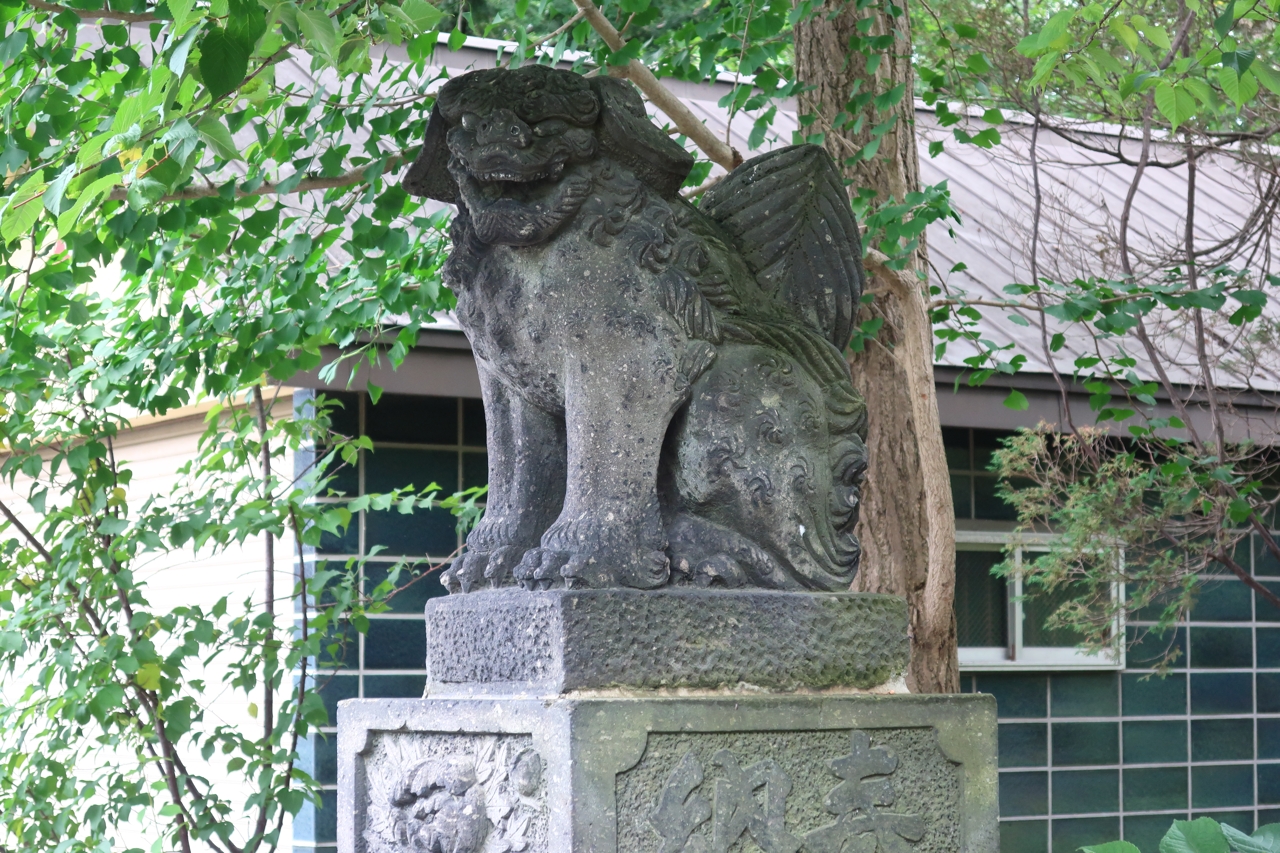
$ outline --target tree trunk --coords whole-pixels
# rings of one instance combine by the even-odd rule
[[[933,377],[932,332],[927,309],[927,291],[916,273],[927,270],[924,239],[901,274],[877,262],[868,262],[868,287],[876,293],[871,315],[885,318],[878,340],[848,357],[855,385],[867,401],[869,470],[863,489],[859,534],[865,551],[853,589],[906,596],[910,612],[912,656],[907,685],[914,693],[958,692],[959,684],[954,607],[955,561],[955,522]],[[799,114],[818,116],[811,130],[825,134],[825,147],[842,167],[853,191],[872,188],[880,201],[898,199],[919,188],[919,163],[914,132],[913,83],[908,16],[904,13],[892,18],[874,7],[860,15],[853,3],[828,0],[795,29],[796,77],[812,88],[799,96]],[[861,123],[836,130],[832,126],[856,91],[882,93],[899,84],[905,85],[905,96],[886,113],[866,105]],[[875,19],[868,36],[897,32],[895,44],[870,74],[864,56],[848,48],[860,16]],[[897,120],[872,159],[846,164],[872,139],[871,130],[893,114]]]

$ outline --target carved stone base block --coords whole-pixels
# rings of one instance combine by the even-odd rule
[[[527,591],[513,588],[430,599],[426,609],[429,694],[540,695],[615,687],[656,688],[713,688],[743,684],[774,690],[835,687],[873,688],[903,677],[909,661],[906,600],[894,596],[856,593],[813,593],[755,590],[731,591],[678,588],[650,591],[624,589]]]
[[[761,695],[736,693],[707,696],[653,696],[634,698],[348,700],[339,712],[339,850],[343,853],[640,853],[997,853],[996,705],[990,696]]]

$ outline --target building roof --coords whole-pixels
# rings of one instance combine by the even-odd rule
[[[1009,284],[1030,281],[1034,193],[1030,160],[1032,129],[1015,116],[1000,127],[1004,143],[989,150],[956,142],[931,111],[918,106],[916,112],[922,181],[927,184],[946,182],[961,223],[933,223],[927,233],[931,278],[950,297],[996,302],[1014,299],[1003,289]],[[1102,151],[1119,149],[1136,160],[1139,142],[1122,129],[1082,125],[1061,133],[1041,129],[1037,142],[1043,215],[1037,262],[1040,275],[1063,281],[1091,277],[1121,279],[1118,248],[1119,218],[1135,169]],[[1197,181],[1196,248],[1227,244],[1201,261],[1202,270],[1220,262],[1262,273],[1279,273],[1271,249],[1273,222],[1254,223],[1256,253],[1240,252],[1231,239],[1250,226],[1247,217],[1262,193],[1236,149],[1200,161]],[[1178,262],[1185,220],[1187,169],[1148,167],[1135,197],[1130,238],[1136,274],[1149,278]],[[1257,346],[1217,313],[1209,322],[1210,359],[1219,385],[1261,392],[1280,391],[1280,347]],[[750,85],[724,73],[714,82],[696,84],[666,79],[664,83],[712,129],[749,158],[749,138],[756,115],[731,114],[717,103],[737,85]],[[975,331],[996,346],[1010,345],[1027,359],[1023,372],[1049,374],[1037,310],[984,307]],[[1174,385],[1200,385],[1193,338],[1181,315],[1153,316],[1152,336]],[[458,50],[450,50],[442,39],[427,75],[427,81],[506,61],[504,42],[471,38]],[[1073,375],[1077,356],[1118,352],[1116,341],[1096,341],[1076,327],[1048,320],[1048,334],[1063,331],[1067,345],[1051,357],[1060,373]],[[277,67],[277,82],[335,89],[345,84],[330,70],[314,76],[299,62],[290,58]],[[790,143],[798,127],[794,104],[783,103],[758,152]],[[936,364],[961,370],[978,349],[965,341],[950,344]],[[1183,159],[1174,144],[1160,142],[1153,159],[1161,165]],[[1140,378],[1156,379],[1156,372],[1144,353],[1131,349]],[[933,141],[944,141],[943,152],[931,158],[927,149]],[[401,49],[386,48],[387,59],[404,59]],[[655,111],[657,122],[670,122]]]

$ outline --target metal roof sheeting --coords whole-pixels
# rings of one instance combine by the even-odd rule
[[[931,278],[948,296],[991,301],[1009,300],[1005,285],[1030,281],[1033,207],[1030,126],[1012,121],[1000,127],[1004,143],[989,150],[956,142],[928,110],[917,109],[916,118],[922,182],[947,184],[961,224],[934,223],[927,232]],[[1041,128],[1037,141],[1043,204],[1038,255],[1039,274],[1060,281],[1092,277],[1121,279],[1118,245],[1120,212],[1135,170],[1112,156],[1089,150],[1060,134]],[[1135,197],[1129,238],[1136,275],[1149,278],[1178,261],[1185,220],[1187,169],[1148,167]],[[1237,233],[1263,193],[1236,149],[1198,161],[1196,228],[1196,248],[1206,248]],[[1207,341],[1217,384],[1266,392],[1280,390],[1280,348],[1268,340],[1249,340],[1225,321],[1234,304],[1209,317]],[[663,80],[714,132],[749,157],[754,114],[732,115],[717,103],[737,85],[727,74],[715,82],[700,84]],[[996,346],[1010,345],[1027,359],[1024,371],[1049,374],[1038,311],[984,307],[975,331]],[[1158,312],[1150,318],[1150,332],[1172,382],[1179,385],[1201,385],[1194,341],[1185,313]],[[1077,356],[1125,352],[1137,360],[1136,373],[1142,379],[1156,379],[1156,372],[1134,338],[1097,342],[1081,328],[1048,321],[1047,333],[1063,332],[1067,345],[1052,356],[1059,372],[1072,375]],[[456,52],[440,44],[426,79],[494,65],[502,54],[498,42],[472,39]],[[1223,257],[1256,273],[1277,273],[1272,252],[1273,222],[1257,227],[1256,252],[1241,254],[1228,247],[1201,262],[1210,265]],[[1083,125],[1069,134],[1090,147],[1108,149],[1121,145],[1126,155],[1136,160],[1139,142],[1116,131]],[[277,67],[277,82],[335,89],[345,84],[331,70],[314,77],[292,58]],[[782,104],[758,152],[789,144],[798,127],[793,104]],[[957,368],[978,351],[971,343],[951,343],[937,364]],[[1167,143],[1157,143],[1155,161],[1181,159],[1180,149]],[[946,142],[940,155],[930,158],[927,146],[936,139]],[[385,56],[392,61],[403,58],[399,48],[387,48]],[[665,116],[654,113],[656,122],[670,124]],[[1268,309],[1267,317],[1280,318],[1278,309]],[[1019,315],[1027,326],[1009,319],[1009,314]]]

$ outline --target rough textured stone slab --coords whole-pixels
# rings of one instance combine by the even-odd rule
[[[681,589],[643,592],[627,589],[528,591],[505,589],[431,599],[426,608],[429,693],[465,691],[560,693],[571,690],[619,687],[713,688],[745,684],[771,689],[850,687],[869,688],[888,683],[905,671],[909,658],[906,603],[897,597],[866,594]]]
[[[339,708],[339,853],[407,853],[432,849],[469,853],[508,849],[536,853],[657,853],[661,851],[763,850],[767,853],[847,853],[854,850],[926,853],[996,853],[998,846],[995,702],[990,696],[847,695],[523,699],[348,700]]]

